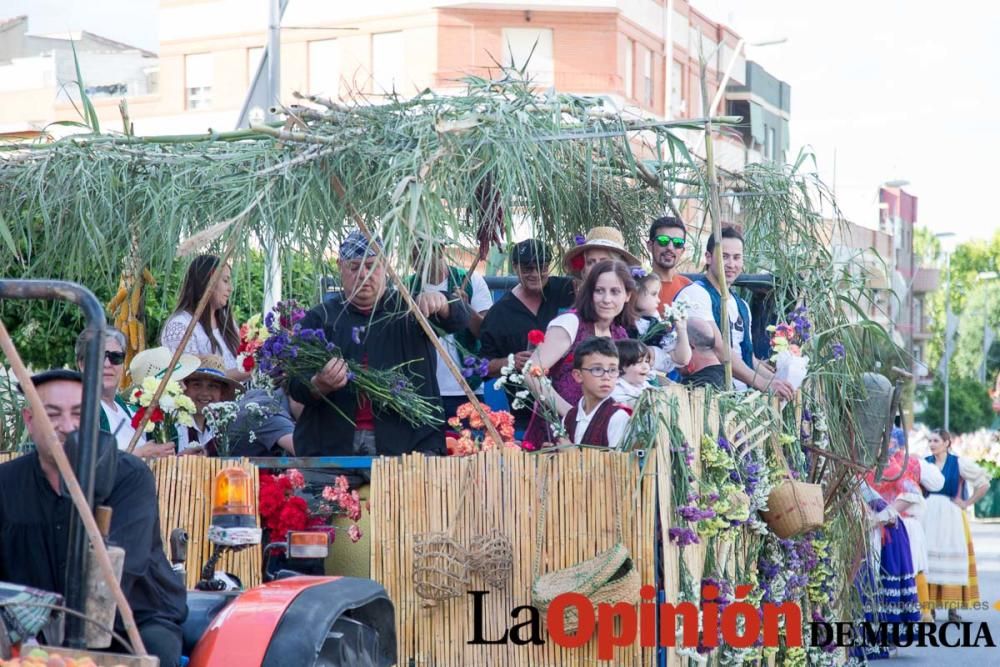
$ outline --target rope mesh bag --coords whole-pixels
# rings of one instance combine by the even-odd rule
[[[467,474],[466,483],[457,508],[452,516],[446,531],[415,533],[413,537],[413,572],[412,577],[415,593],[426,601],[424,606],[434,606],[437,601],[460,597],[466,592],[469,579],[469,551],[455,539],[455,533],[471,483]],[[473,468],[470,461],[467,469],[470,474]]]

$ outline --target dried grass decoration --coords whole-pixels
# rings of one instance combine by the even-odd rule
[[[513,546],[510,539],[499,530],[493,529],[488,533],[474,536],[470,542],[468,563],[471,570],[483,578],[489,586],[495,589],[502,589],[510,579],[513,568]]]

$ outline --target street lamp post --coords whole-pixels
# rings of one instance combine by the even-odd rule
[[[951,310],[951,298],[950,251],[945,251],[946,263],[946,322],[944,358],[944,399],[943,422],[945,432],[950,430],[950,371],[952,315]],[[951,232],[943,232],[933,235],[939,239],[953,238],[955,234]]]

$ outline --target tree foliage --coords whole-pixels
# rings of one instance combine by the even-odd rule
[[[987,388],[976,380],[971,378],[960,377],[951,379],[949,390],[950,400],[949,429],[955,433],[966,433],[989,427],[993,419],[990,397]],[[944,386],[941,379],[937,378],[928,389],[923,390],[923,400],[926,408],[919,418],[930,428],[939,428],[944,426]]]

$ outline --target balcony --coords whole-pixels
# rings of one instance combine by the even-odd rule
[[[940,269],[920,266],[917,269],[913,280],[912,289],[913,293],[921,294],[933,292],[937,290],[941,283],[940,274]]]

